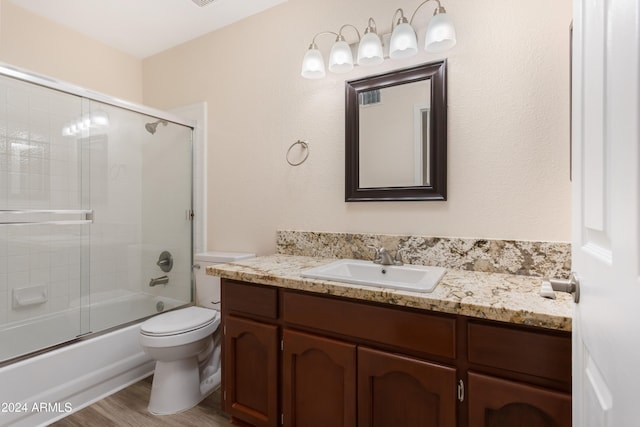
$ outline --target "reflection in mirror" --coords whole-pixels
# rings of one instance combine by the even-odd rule
[[[359,165],[359,183],[362,188],[383,187],[422,186],[429,185],[428,166],[428,133],[431,86],[430,79],[417,82],[359,93]]]
[[[438,200],[446,200],[446,61],[437,62],[352,81],[346,82],[346,201]]]

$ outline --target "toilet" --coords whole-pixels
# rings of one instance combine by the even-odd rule
[[[194,255],[195,266],[196,306],[187,307],[154,316],[141,324],[139,339],[146,354],[156,361],[152,387],[148,410],[154,415],[168,415],[184,411],[194,406],[219,387],[221,381],[219,324],[221,320],[220,311],[220,278],[206,275],[206,267],[210,265],[235,261],[254,257],[254,254],[234,252],[207,252]]]

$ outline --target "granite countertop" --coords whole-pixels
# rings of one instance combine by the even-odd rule
[[[236,280],[343,297],[435,311],[564,331],[571,331],[573,299],[570,294],[558,293],[555,300],[540,297],[539,292],[542,279],[537,277],[448,269],[441,281],[432,293],[423,293],[350,284],[338,282],[305,278],[300,275],[302,271],[335,261],[335,259],[287,255],[269,255],[226,264],[207,267],[207,274]]]

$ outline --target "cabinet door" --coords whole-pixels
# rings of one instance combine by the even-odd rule
[[[500,427],[507,426],[530,427],[571,427],[571,396],[568,394],[474,373],[469,373],[468,389],[469,407],[469,427]]]
[[[402,356],[360,347],[358,351],[358,427],[436,427],[452,427],[456,425],[456,414],[457,390],[455,369]]]
[[[232,417],[246,422],[257,427],[276,427],[278,423],[278,328],[274,325],[264,324],[245,319],[232,316],[226,316],[225,320],[224,353],[223,365],[225,395],[225,409]]]
[[[356,427],[356,345],[286,329],[283,332],[283,410],[284,426],[311,427]]]

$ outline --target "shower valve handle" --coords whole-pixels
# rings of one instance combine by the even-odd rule
[[[171,254],[167,251],[163,251],[160,255],[160,256],[156,264],[163,272],[170,272],[173,266],[173,259]]]

